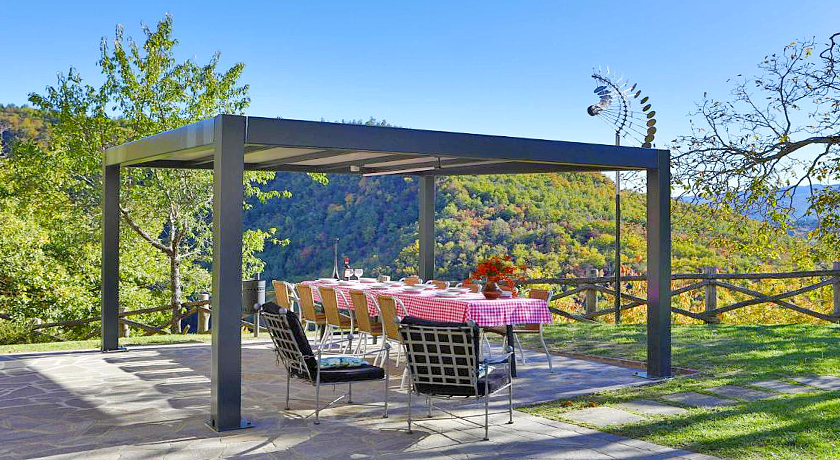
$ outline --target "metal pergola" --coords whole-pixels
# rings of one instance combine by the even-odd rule
[[[425,279],[433,278],[434,260],[435,176],[460,175],[631,170],[647,171],[647,374],[650,378],[671,376],[671,339],[670,314],[671,240],[669,151],[665,150],[488,135],[227,115],[221,115],[106,150],[104,158],[102,273],[102,351],[118,351],[119,257],[119,208],[120,168],[127,167],[210,169],[214,170],[212,296],[211,415],[208,425],[218,431],[237,429],[247,425],[241,415],[241,338],[240,333],[243,194],[243,172],[247,170],[347,173],[366,175],[407,174],[419,176],[419,275]]]

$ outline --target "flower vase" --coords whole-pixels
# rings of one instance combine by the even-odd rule
[[[489,280],[485,284],[482,290],[482,293],[486,299],[490,300],[494,300],[500,298],[502,294],[502,291],[496,282]]]

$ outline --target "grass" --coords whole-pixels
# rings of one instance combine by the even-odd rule
[[[795,324],[791,325],[675,325],[672,330],[673,364],[702,371],[700,375],[679,377],[653,385],[612,391],[568,401],[558,401],[525,408],[526,412],[563,421],[563,413],[591,404],[610,405],[637,399],[651,399],[673,404],[662,399],[663,395],[687,391],[712,394],[708,389],[725,384],[747,386],[755,382],[771,379],[788,380],[792,377],[814,375],[840,375],[840,326]],[[763,401],[745,402],[732,406],[712,409],[691,408],[682,415],[649,417],[644,421],[601,430],[616,434],[731,459],[840,459],[840,391],[816,391],[805,394],[781,396]],[[570,324],[547,327],[547,342],[556,350],[641,360],[645,359],[645,331],[642,325],[595,325]]]
[[[100,348],[100,338],[87,340],[37,343],[29,344],[0,345],[0,354],[79,350],[96,350]],[[184,343],[211,343],[211,334],[173,334],[169,335],[139,336],[126,338],[121,338],[119,342],[121,346],[152,345]],[[253,339],[252,333],[243,333],[242,341]],[[267,333],[263,333],[260,338],[268,339]]]

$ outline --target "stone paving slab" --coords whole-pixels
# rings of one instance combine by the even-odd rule
[[[764,381],[752,383],[751,385],[786,394],[801,394],[814,391],[814,390],[806,386],[792,384],[776,380],[770,380],[768,381]]]
[[[381,419],[383,394],[382,382],[353,384],[354,405],[341,405],[322,411],[321,425],[313,425],[314,387],[298,380],[292,380],[292,410],[285,412],[285,375],[277,367],[269,343],[244,343],[242,351],[242,413],[256,424],[253,429],[217,434],[203,426],[209,411],[210,346],[205,344],[137,347],[125,353],[105,354],[87,352],[33,353],[22,356],[0,356],[0,460],[194,459],[237,458],[250,460],[269,459],[434,459],[489,458],[665,459],[678,460],[701,458],[690,452],[624,438],[575,425],[553,421],[514,411],[514,425],[507,425],[506,396],[491,399],[490,442],[483,442],[483,428],[436,411],[433,418],[426,418],[425,401],[418,401],[414,433],[406,433],[407,395],[399,390],[400,370],[392,372],[389,419]],[[633,369],[555,356],[555,373],[549,375],[543,354],[528,350],[528,364],[519,366],[521,378],[515,379],[515,404],[528,404],[645,382],[633,377]],[[456,401],[435,404],[478,423],[483,423],[483,403]],[[343,393],[347,387],[322,387],[323,403]]]
[[[825,390],[840,390],[840,377],[832,376],[817,376],[815,377],[797,377],[792,379],[796,381],[813,387]]]
[[[748,401],[755,401],[770,398],[776,396],[772,393],[733,385],[725,385],[712,388],[708,391],[728,397],[736,398]]]
[[[736,405],[737,401],[728,399],[724,399],[713,396],[692,392],[687,392],[683,393],[677,393],[663,396],[663,399],[688,406],[702,408],[712,408],[725,406]]]
[[[628,412],[610,407],[601,406],[582,409],[563,413],[561,417],[574,421],[600,427],[607,426],[618,425],[637,422],[644,420],[644,417]]]
[[[617,407],[649,415],[679,415],[687,412],[686,409],[665,404],[657,401],[647,400],[637,400],[618,404]]]

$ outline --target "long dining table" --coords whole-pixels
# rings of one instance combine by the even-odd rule
[[[505,326],[508,345],[514,347],[513,325],[528,323],[552,323],[552,317],[547,302],[543,299],[520,297],[512,297],[489,300],[480,293],[466,293],[455,296],[443,296],[438,289],[427,289],[417,292],[406,292],[401,286],[391,287],[383,287],[378,283],[316,280],[300,283],[311,288],[315,301],[321,301],[318,287],[322,286],[334,288],[337,293],[338,308],[354,311],[349,290],[365,291],[369,313],[374,316],[379,314],[376,296],[385,295],[397,298],[404,304],[407,315],[434,321],[464,323],[473,320],[479,327]],[[511,373],[516,376],[515,354],[511,360]]]

